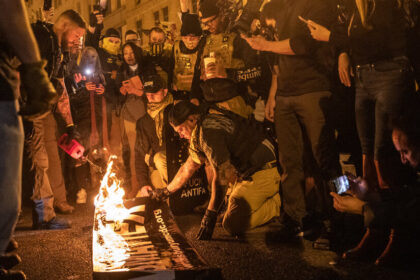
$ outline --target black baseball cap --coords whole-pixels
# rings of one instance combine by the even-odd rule
[[[103,36],[104,38],[108,37],[112,37],[121,39],[121,37],[119,31],[113,28],[108,28],[110,29],[107,29],[104,36]]]
[[[204,0],[200,2],[200,8],[199,8],[201,15],[202,18],[207,18],[218,15],[219,13],[219,9],[216,4],[217,1],[213,0]]]
[[[166,89],[166,85],[163,79],[157,74],[153,74],[145,77],[143,85],[144,87],[143,89],[146,94],[146,92],[151,93],[155,93],[162,89]]]

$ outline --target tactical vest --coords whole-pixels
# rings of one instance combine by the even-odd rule
[[[175,44],[174,49],[175,66],[174,67],[174,74],[173,81],[174,79],[174,84],[179,91],[190,91],[192,83],[196,62],[197,61],[198,51],[190,54],[181,53],[180,44],[181,41],[177,41]],[[182,77],[178,78],[178,75],[182,75],[186,76],[188,75],[190,77]]]
[[[219,34],[211,34],[206,38],[206,42],[203,53],[203,57],[208,57],[212,51],[216,55],[214,56],[221,58],[223,62],[225,68],[232,69],[236,69],[244,67],[244,62],[239,59],[233,58],[234,47],[233,43],[237,35],[234,33],[225,34],[224,32]]]
[[[213,126],[209,123],[218,122],[218,119],[228,119],[233,122],[233,126],[229,128],[233,130],[231,143],[227,143],[231,156],[230,160],[240,174],[247,173],[249,170],[254,169],[250,161],[251,157],[258,147],[266,138],[264,132],[254,124],[255,123],[236,114],[223,109],[212,106],[211,108],[216,112],[214,113],[204,114],[197,123],[197,127],[193,130],[190,148],[201,154],[205,154],[205,145],[201,144],[206,140],[203,137],[202,128],[208,126]]]

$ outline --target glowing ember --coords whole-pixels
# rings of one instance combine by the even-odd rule
[[[117,232],[121,230],[120,226],[124,219],[129,216],[129,211],[123,206],[123,198],[125,193],[123,189],[120,185],[120,181],[113,170],[114,162],[117,158],[116,156],[111,156],[108,164],[106,173],[101,182],[99,193],[95,199],[95,219],[93,235],[93,254],[94,262],[98,267],[93,268],[96,271],[105,271],[111,269],[115,271],[120,271],[127,270],[124,265],[129,256],[128,252],[129,248],[127,243],[121,235]]]

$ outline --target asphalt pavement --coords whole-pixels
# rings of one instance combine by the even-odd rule
[[[293,242],[283,243],[268,239],[268,232],[276,232],[276,222],[251,231],[244,237],[239,239],[228,236],[221,227],[217,226],[212,241],[198,241],[194,238],[199,226],[201,218],[198,214],[176,217],[178,224],[191,244],[212,267],[220,268],[224,279],[321,279],[420,279],[418,271],[407,271],[376,267],[372,264],[366,263],[340,263],[335,265],[331,263],[337,256],[335,252],[316,250],[312,248],[312,242],[308,240],[298,240]],[[66,216],[60,215],[69,219],[72,223],[72,229],[50,231],[46,230],[36,231],[31,230],[31,208],[24,208],[23,217],[15,233],[15,238],[19,244],[18,252],[23,261],[17,268],[22,270],[27,274],[28,279],[41,280],[77,280],[92,279],[92,263],[91,258],[93,211],[93,200],[89,199],[87,205],[77,205],[75,213]]]

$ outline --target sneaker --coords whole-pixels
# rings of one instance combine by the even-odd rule
[[[82,188],[78,191],[77,196],[76,203],[79,204],[85,204],[87,201],[87,193],[85,189],[83,188]]]
[[[67,220],[63,219],[59,219],[56,217],[54,217],[54,218],[47,222],[35,223],[33,225],[33,229],[38,230],[50,230],[63,229],[67,229],[71,227],[69,222]]]
[[[56,204],[55,207],[57,211],[58,212],[64,214],[70,214],[74,211],[74,207],[70,205],[65,201]]]
[[[0,279],[5,280],[23,280],[27,279],[25,274],[21,271],[9,271],[4,269],[0,269]]]

